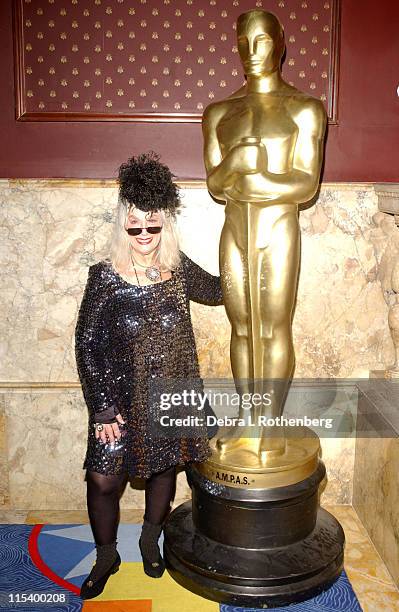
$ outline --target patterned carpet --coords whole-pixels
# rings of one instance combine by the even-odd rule
[[[83,602],[79,596],[80,586],[91,568],[95,559],[95,551],[90,525],[19,525],[0,525],[0,608],[13,612],[115,612],[257,612],[252,608],[240,608],[203,599],[180,586],[166,572],[161,579],[154,580],[144,574],[138,544],[142,524],[120,524],[118,532],[118,547],[122,560],[120,570],[108,581],[105,591],[97,599]],[[361,612],[361,608],[346,575],[343,571],[341,577],[329,590],[315,598],[302,603],[275,609],[281,612],[287,611],[292,612]]]

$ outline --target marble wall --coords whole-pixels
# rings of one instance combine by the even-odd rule
[[[105,257],[117,198],[117,187],[112,181],[4,180],[0,182],[1,247],[1,294],[0,373],[2,400],[0,404],[0,466],[4,475],[0,480],[0,502],[17,508],[40,509],[85,508],[83,471],[81,467],[85,449],[86,410],[78,382],[74,358],[74,327],[89,265]],[[325,184],[314,206],[301,212],[302,244],[302,263],[294,325],[297,377],[362,377],[392,361],[393,349],[387,325],[387,306],[383,298],[378,272],[389,226],[382,229],[373,186],[369,184]],[[178,220],[182,248],[190,257],[213,273],[218,273],[218,241],[224,218],[223,206],[215,203],[202,184],[182,184],[184,208]],[[229,325],[223,307],[212,308],[193,303],[192,313],[203,377],[230,376],[229,353]],[[322,440],[329,481],[323,497],[328,503],[351,503],[355,442],[350,439]],[[123,498],[122,507],[143,507],[143,492],[132,487]],[[179,474],[176,504],[187,497],[189,491],[183,475]]]
[[[359,517],[365,526],[370,537],[385,563],[398,587],[399,585],[399,438],[383,438],[377,439],[359,438],[356,443],[354,475],[353,505]]]

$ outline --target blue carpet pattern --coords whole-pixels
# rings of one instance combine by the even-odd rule
[[[78,595],[55,583],[44,575],[34,564],[29,553],[28,544],[33,525],[0,525],[0,608],[13,612],[82,612],[82,602]],[[41,559],[53,572],[76,587],[80,587],[85,577],[89,572],[95,558],[95,548],[89,525],[45,525],[39,534],[37,546]],[[278,608],[267,608],[278,612],[363,612],[344,570],[339,579],[329,590],[306,602]],[[141,528],[140,524],[120,524],[118,532],[118,549],[124,562],[141,561],[138,545],[138,539]],[[63,595],[66,599],[66,603],[23,603],[13,604],[9,595],[18,593],[46,593],[58,596]],[[220,612],[263,612],[259,609],[236,607],[220,603]],[[162,535],[160,541],[162,547]]]
[[[81,612],[82,604],[80,597],[71,592],[67,591],[50,580],[39,571],[31,560],[28,548],[28,543],[33,525],[0,525],[0,609],[4,609],[10,612],[57,612]],[[42,603],[36,604],[22,603],[14,604],[10,603],[10,594],[22,594],[35,593],[64,594],[67,599],[67,603]],[[61,550],[56,550],[58,555]]]
[[[275,608],[268,608],[269,612],[275,611],[282,612],[362,612],[362,609],[353,590],[345,571],[343,571],[338,579],[330,589],[315,597],[304,602],[283,607]],[[220,612],[261,612],[258,608],[244,608],[220,604]]]

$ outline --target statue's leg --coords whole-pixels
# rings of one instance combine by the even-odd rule
[[[233,219],[227,219],[221,234],[220,245],[220,265],[224,303],[232,327],[230,351],[231,363],[236,390],[242,398],[244,393],[252,396],[253,386],[252,342],[249,333],[249,323],[250,319],[248,293],[248,267],[246,255],[246,244],[245,217],[240,209],[234,209],[235,214]],[[240,448],[244,448],[257,454],[259,442],[255,429],[252,425],[245,426],[238,425],[229,428],[228,432],[216,439],[216,446],[221,453]],[[249,411],[240,407],[238,415],[240,419],[249,419]]]
[[[231,333],[230,354],[232,370],[235,381],[240,381],[240,386],[245,385],[250,378],[252,369],[251,354],[248,335],[248,317],[247,284],[247,267],[243,251],[237,243],[234,229],[227,222],[222,229],[219,249],[221,277],[224,305],[232,328]]]
[[[298,280],[300,253],[300,233],[297,212],[293,208],[274,221],[268,246],[261,253],[261,268],[264,272],[266,283],[265,289],[259,295],[261,326],[262,360],[259,361],[256,376],[262,377],[264,391],[270,394],[271,406],[265,405],[262,414],[266,416],[277,417],[282,415],[286,398],[294,370],[295,360],[292,332],[292,318],[294,309]],[[264,427],[260,452],[271,450],[282,452],[284,446],[281,428]]]

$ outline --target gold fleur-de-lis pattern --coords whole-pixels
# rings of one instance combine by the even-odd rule
[[[240,87],[245,82],[236,44],[236,21],[239,14],[256,7],[275,13],[284,25],[287,49],[282,75],[289,83],[324,101],[330,117],[334,115],[333,102],[336,30],[338,25],[336,0],[16,0],[19,4],[17,31],[19,39],[19,105],[26,120],[34,114],[36,120],[60,113],[60,119],[81,115],[85,119],[121,117],[144,118],[159,117],[199,120],[205,107],[212,101],[223,98]]]

